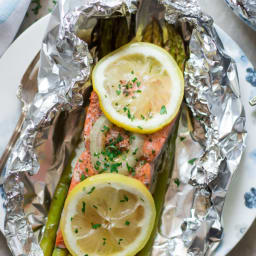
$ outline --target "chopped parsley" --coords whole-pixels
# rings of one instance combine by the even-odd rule
[[[94,185],[90,190],[91,191],[87,192],[87,194],[91,194],[95,189]]]
[[[138,147],[137,147],[132,154],[135,155],[136,155],[137,151],[138,151]]]
[[[132,69],[131,74],[134,74],[134,71]]]
[[[130,225],[130,221],[126,220],[128,221],[125,221],[125,225],[129,226]]]
[[[102,227],[101,226],[101,224],[95,224],[91,223],[92,228],[95,229]]]
[[[188,163],[192,165],[194,164],[194,163],[197,159],[198,158],[193,158],[189,160]]]
[[[124,240],[122,239],[121,237],[118,242],[119,246],[121,242],[122,241]]]
[[[135,136],[133,135],[132,134],[129,138],[129,143],[132,144],[132,141],[135,140]]]
[[[143,91],[140,90],[136,90],[137,93],[141,93]]]
[[[141,83],[142,82],[138,82],[136,83],[138,88],[139,86],[140,88]]]
[[[116,90],[116,94],[119,96],[121,94],[121,90]]]
[[[135,173],[135,169],[132,167],[128,165],[130,164],[126,163],[127,168],[129,173],[131,173],[134,177]]]
[[[137,128],[138,128],[142,130],[144,129],[140,126],[137,126]]]
[[[103,130],[102,128],[101,132],[108,132],[109,131],[109,127],[108,127],[104,125]]]
[[[187,138],[185,137],[179,136],[181,137],[179,137],[181,142],[185,140]]]
[[[77,228],[73,231],[76,233],[78,233],[78,229]]]
[[[41,5],[40,0],[32,0],[31,3],[31,4],[35,4],[35,7],[31,9],[35,16],[36,15],[39,13],[39,8],[40,10],[42,6]]]
[[[152,150],[152,151],[153,156],[156,152],[155,150]]]
[[[141,117],[144,121],[145,117],[145,116],[141,114]]]
[[[97,209],[99,208],[95,205],[92,206],[96,209]]]
[[[132,122],[135,118],[135,116],[133,115],[131,115],[129,108],[127,114],[127,115],[129,119],[131,119]]]
[[[79,162],[83,162],[80,158],[79,161]]]
[[[137,79],[136,76],[132,81],[134,84],[137,80]]]
[[[128,198],[125,194],[124,196],[124,199],[120,200],[120,202],[128,202],[129,199]]]
[[[104,238],[103,239],[103,247],[106,243],[106,240],[108,239]]]
[[[85,168],[85,170],[88,174],[89,169],[88,171],[88,168]]]
[[[83,200],[82,205],[82,212],[85,213],[86,205],[86,204]]]
[[[80,182],[81,181],[85,180],[86,177],[84,173],[82,173],[80,178]]]
[[[73,221],[73,217],[71,217],[70,220]]]
[[[110,171],[111,173],[115,172],[118,173],[118,169],[117,168],[123,164],[121,163],[113,163],[115,164],[111,164],[110,167]]]
[[[167,111],[165,105],[162,105],[160,112],[161,115],[166,114],[167,114]]]
[[[174,182],[177,186],[178,188],[180,185],[180,181],[177,177],[176,179],[175,177]]]

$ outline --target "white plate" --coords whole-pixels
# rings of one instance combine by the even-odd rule
[[[237,63],[242,95],[242,99],[244,104],[247,118],[247,128],[248,132],[247,147],[238,171],[234,177],[227,197],[223,215],[224,227],[224,238],[221,244],[217,250],[214,256],[224,256],[239,242],[254,220],[256,216],[256,174],[255,170],[256,162],[256,136],[253,135],[256,125],[256,112],[248,105],[249,98],[256,94],[256,73],[251,64],[238,45],[228,36],[222,30],[217,29],[228,53],[235,59]],[[16,97],[16,91],[23,74],[30,63],[40,48],[46,27],[49,19],[49,15],[37,22],[22,34],[10,47],[5,54],[0,60],[0,82],[1,86],[0,103],[0,155],[1,155],[12,133],[18,119],[20,112],[20,104]],[[9,255],[1,245],[0,255]],[[0,244],[5,242],[1,238],[0,237]],[[247,202],[245,199],[246,194]]]

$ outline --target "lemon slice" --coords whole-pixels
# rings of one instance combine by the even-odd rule
[[[102,255],[125,256],[134,255],[144,247],[149,238],[153,228],[156,212],[154,202],[150,193],[144,185],[139,181],[133,178],[118,174],[101,174],[90,177],[79,184],[71,191],[66,200],[61,220],[61,230],[63,234],[65,245],[73,256],[97,256]]]
[[[140,133],[153,133],[169,123],[174,119],[178,112],[182,101],[184,90],[184,81],[182,73],[174,59],[167,51],[160,47],[149,43],[140,42],[136,43],[131,43],[124,46],[106,56],[96,64],[92,74],[93,87],[97,94],[98,94],[101,108],[108,119],[113,123],[127,130]]]

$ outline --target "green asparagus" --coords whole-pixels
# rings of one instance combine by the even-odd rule
[[[162,165],[159,170],[155,170],[159,173],[157,177],[156,189],[153,194],[154,202],[155,200],[156,212],[156,219],[154,224],[154,228],[152,232],[149,240],[145,246],[137,255],[140,256],[149,256],[151,253],[152,248],[156,234],[160,218],[166,192],[169,178],[170,177],[174,162],[175,147],[175,143],[177,135],[178,127],[178,123],[177,121],[175,125],[173,128],[173,132],[170,139],[169,138],[168,146],[164,154],[162,161]]]
[[[152,248],[156,234],[160,218],[165,196],[166,191],[167,187],[167,182],[171,174],[174,162],[175,147],[175,143],[177,135],[178,127],[178,122],[177,120],[174,129],[173,127],[173,132],[169,141],[169,144],[163,157],[162,161],[162,165],[159,169],[157,179],[156,189],[153,194],[154,199],[156,207],[156,219],[152,233],[149,240],[146,245],[137,255],[140,256],[150,256]],[[177,62],[183,72],[186,55],[184,45],[181,37],[176,31],[173,26],[168,24],[162,29],[155,19],[145,28],[142,40],[148,42],[154,43],[164,47],[173,57]]]
[[[52,200],[48,214],[48,218],[45,227],[44,233],[40,243],[40,245],[44,253],[44,256],[51,256],[55,245],[56,233],[58,229],[60,219],[65,200],[68,192],[72,176],[72,168],[71,163],[74,157],[75,157],[75,153],[73,153],[71,157],[67,166],[63,172],[60,179],[55,191],[54,196]]]
[[[55,248],[53,252],[52,256],[69,256],[69,253],[67,249],[59,248]]]
[[[113,19],[102,19],[100,20],[99,21],[100,25],[99,32],[100,37],[99,38],[99,47],[98,45],[99,53],[99,59],[100,59],[109,53],[113,51],[113,46],[112,42],[113,34]]]
[[[176,61],[181,70],[184,71],[184,66],[186,58],[186,54],[185,47],[183,41],[181,37],[176,31],[173,25],[167,24],[166,26],[168,34],[168,39],[164,47],[173,57]]]
[[[144,30],[143,36],[142,37],[142,41],[151,43],[155,44],[159,46],[163,46],[162,28],[161,27],[157,20],[153,19],[151,23],[148,24]]]
[[[117,17],[119,18],[115,18],[113,22],[113,43],[114,49],[117,49],[124,45],[128,43],[129,30],[128,27],[127,21],[125,17]]]

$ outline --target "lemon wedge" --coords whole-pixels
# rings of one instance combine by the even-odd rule
[[[178,113],[182,100],[184,92],[184,81],[182,73],[177,64],[170,54],[162,48],[150,43],[138,42],[128,44],[107,55],[97,63],[92,73],[93,88],[98,95],[101,108],[107,118],[113,123],[129,131],[140,133],[152,133],[162,128],[173,120]]]
[[[156,213],[154,201],[150,193],[144,185],[139,181],[133,178],[118,174],[111,174],[101,174],[93,176],[83,181],[79,184],[71,191],[66,200],[61,220],[61,229],[65,244],[68,249],[73,256],[82,256],[86,255],[91,256],[107,255],[118,256],[130,256],[134,255],[144,247],[149,238],[153,228]]]

